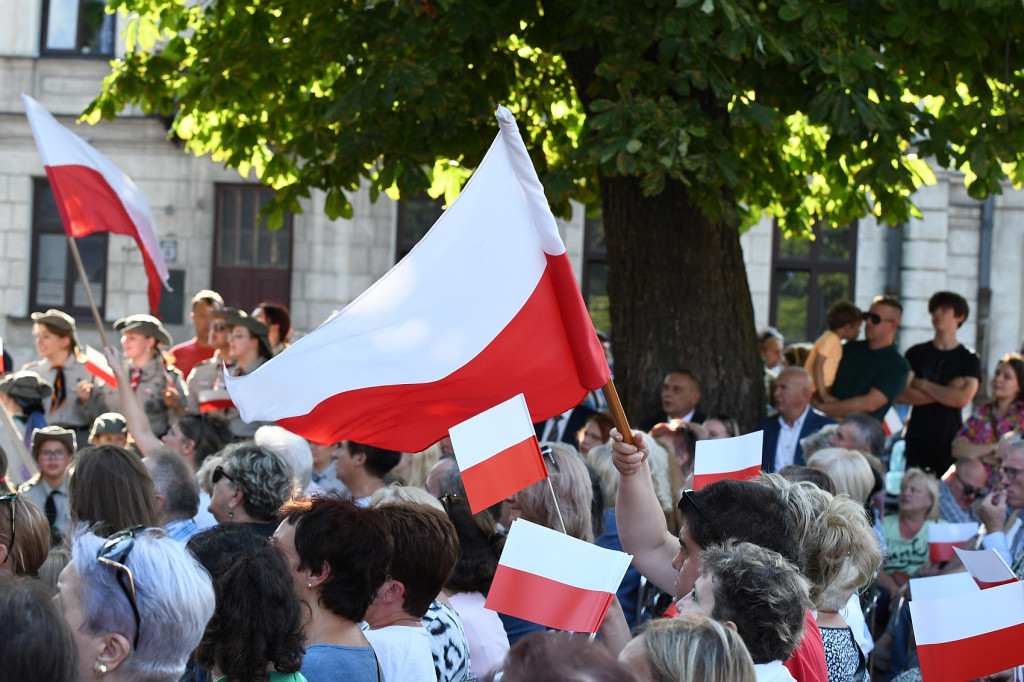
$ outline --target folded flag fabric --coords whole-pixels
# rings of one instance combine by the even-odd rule
[[[1024,647],[1019,646],[1024,634],[1024,582],[1015,582],[988,589],[932,600],[912,599],[910,606],[918,653],[923,679],[929,682],[962,682],[1009,669],[1024,663]]]
[[[512,523],[485,605],[488,609],[553,628],[578,632],[596,632],[632,559],[631,555],[606,549],[519,518]]]
[[[954,548],[955,553],[961,560],[970,575],[981,589],[986,589],[1017,581],[1017,577],[995,549],[970,551]]]
[[[200,412],[205,412],[231,408],[235,407],[230,395],[225,388],[199,390],[199,402]]]
[[[723,479],[746,480],[756,477],[761,472],[763,431],[758,431],[742,436],[712,440],[697,441],[694,459],[694,489],[697,490]]]
[[[903,431],[903,422],[895,408],[891,404],[884,416],[883,423],[884,430],[887,437],[895,433]]]
[[[975,580],[967,573],[961,572],[938,575],[921,578],[913,578],[909,579],[911,598],[923,600],[941,598],[964,593],[971,593],[979,591],[979,587]]]
[[[105,356],[99,351],[87,345],[85,349],[86,363],[86,368],[89,373],[109,386],[113,388],[117,388],[117,380]]]
[[[978,533],[980,527],[978,523],[969,522],[967,523],[932,523],[929,527],[929,557],[931,562],[938,563],[949,561],[955,556],[954,549],[961,547]]]
[[[578,405],[589,391],[604,386],[610,373],[537,176],[514,120],[506,108],[498,108],[499,134],[463,191],[408,256],[338,314],[248,376],[227,378],[227,387],[244,421],[275,421],[288,430],[321,444],[348,439],[393,450],[417,452],[440,440],[455,425],[523,392],[535,423]]]
[[[148,279],[148,299],[151,312],[157,315],[162,285],[170,291],[169,274],[157,237],[152,213],[142,193],[131,179],[84,140],[63,126],[33,98],[22,93],[22,98],[59,212],[68,236],[74,238],[104,231],[132,237],[140,249]]]
[[[464,422],[452,427],[450,434],[452,445],[473,514],[481,511],[548,476],[524,396],[520,394]]]

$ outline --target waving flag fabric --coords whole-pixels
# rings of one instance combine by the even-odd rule
[[[910,606],[918,653],[923,678],[929,682],[963,682],[1010,669],[1024,662],[1024,647],[1019,646],[1024,634],[1024,582],[1014,582],[1001,586],[934,600],[913,599]]]
[[[463,191],[409,255],[336,316],[246,377],[227,377],[227,387],[244,421],[272,421],[315,442],[330,443],[345,439],[406,452],[420,451],[441,439],[454,426],[522,392],[536,423],[577,405],[589,391],[603,386],[610,374],[551,213],[513,117],[505,108],[498,108],[499,134]]]
[[[548,475],[524,397],[520,394],[452,428],[450,435],[456,459],[461,473],[472,512],[477,513],[544,478]]]
[[[712,440],[697,441],[694,459],[694,489],[697,490],[723,479],[747,480],[755,477],[761,472],[763,431],[759,431],[741,436]]]
[[[86,364],[86,368],[89,373],[112,388],[117,388],[117,381],[115,376],[106,357],[99,351],[87,345],[85,349]]]
[[[579,632],[596,632],[632,559],[631,555],[609,550],[527,521],[519,519],[512,523],[485,605],[488,609],[558,629]]]
[[[980,589],[988,589],[1009,583],[1018,581],[1017,577],[995,549],[969,551],[956,548],[954,551],[961,560],[968,573],[974,580]]]
[[[155,230],[153,217],[147,202],[132,180],[84,140],[60,124],[34,99],[22,93],[23,101],[64,227],[69,236],[75,238],[105,231],[134,238],[142,254],[148,281],[148,299],[151,312],[155,315],[159,307],[162,285],[169,289],[169,273],[161,252]]]

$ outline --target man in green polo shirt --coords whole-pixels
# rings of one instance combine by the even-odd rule
[[[910,374],[910,365],[896,348],[894,343],[902,312],[902,305],[895,297],[879,296],[873,300],[869,312],[865,313],[865,340],[848,342],[843,347],[843,353],[831,392],[838,402],[814,402],[815,408],[834,418],[840,419],[854,412],[868,413],[880,420],[907,385]]]

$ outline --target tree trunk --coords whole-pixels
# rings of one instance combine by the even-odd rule
[[[682,183],[669,180],[660,196],[644,197],[637,177],[601,177],[601,187],[604,229],[607,247],[608,281],[615,361],[615,383],[632,426],[653,415],[661,414],[660,389],[665,374],[677,367],[689,369],[701,384],[701,398],[698,409],[709,415],[734,416],[745,430],[751,428],[764,411],[763,368],[758,351],[752,304],[737,230],[723,224],[712,224],[700,212]]]

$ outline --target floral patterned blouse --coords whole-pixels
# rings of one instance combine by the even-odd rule
[[[1000,418],[995,415],[992,403],[986,403],[978,407],[962,427],[957,437],[978,444],[996,443],[1000,436],[1008,432],[1020,430],[1024,422],[1024,401],[1019,400],[1012,402],[1004,416]]]

